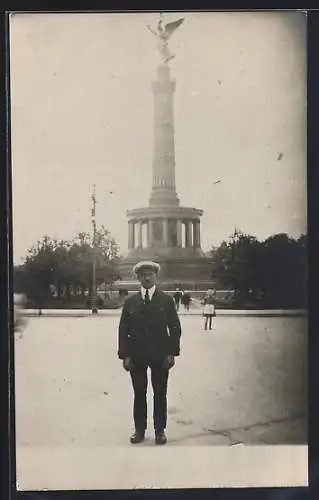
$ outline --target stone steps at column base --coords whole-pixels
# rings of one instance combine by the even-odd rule
[[[164,283],[189,283],[193,284],[201,282],[208,283],[212,283],[212,278],[213,264],[210,258],[201,253],[183,254],[170,255],[168,256],[141,252],[130,254],[127,258],[123,259],[119,266],[121,276],[123,281],[137,280],[132,271],[134,265],[141,260],[153,260],[159,263],[161,268],[158,278],[160,284],[164,286]]]
[[[133,262],[135,263],[139,260],[166,260],[179,262],[180,261],[184,261],[186,259],[195,259],[211,260],[203,251],[200,247],[180,247],[166,246],[158,244],[157,246],[149,247],[139,247],[132,249],[130,249],[123,259],[126,262]]]

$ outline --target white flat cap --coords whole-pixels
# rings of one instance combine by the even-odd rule
[[[136,275],[141,269],[145,268],[149,268],[153,270],[157,273],[160,271],[160,266],[158,263],[151,261],[140,261],[140,262],[136,264],[133,268],[133,271]]]

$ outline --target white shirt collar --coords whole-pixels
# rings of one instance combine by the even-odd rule
[[[154,284],[153,287],[149,289],[148,288],[149,296],[150,300],[151,300],[156,288],[156,287]],[[146,290],[142,285],[141,289],[141,293],[143,300],[145,300],[145,296]]]

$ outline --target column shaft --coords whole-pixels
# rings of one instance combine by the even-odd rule
[[[152,247],[153,245],[153,221],[149,219],[147,228],[148,232],[148,247]]]
[[[177,233],[177,247],[182,247],[182,222],[179,220],[176,221],[177,227],[176,229]]]
[[[186,247],[188,248],[192,246],[192,221],[187,221],[186,224]]]
[[[133,248],[133,243],[132,228],[133,226],[131,220],[128,224],[128,248],[131,249]]]
[[[163,219],[163,242],[165,246],[168,246],[168,221],[167,219]]]
[[[198,221],[197,226],[197,237],[198,245],[196,246],[201,247],[201,242],[200,227],[201,227],[200,225],[200,221]]]
[[[138,236],[138,247],[141,248],[142,248],[142,228],[143,224],[142,221],[139,221],[138,224],[138,231],[139,229]]]
[[[200,246],[199,237],[199,221],[197,220],[193,222],[193,245],[196,249],[197,248]]]
[[[132,230],[131,228],[132,236],[132,247],[130,248],[134,249],[136,245],[136,241],[135,234],[136,225],[135,221],[132,221],[131,224]]]

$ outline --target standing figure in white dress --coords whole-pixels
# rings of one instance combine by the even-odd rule
[[[207,330],[208,325],[211,331],[212,329],[212,318],[217,315],[216,314],[215,310],[216,294],[216,290],[210,289],[208,289],[206,295],[203,300],[202,303],[204,307],[203,308],[203,315],[205,319],[204,329]]]

